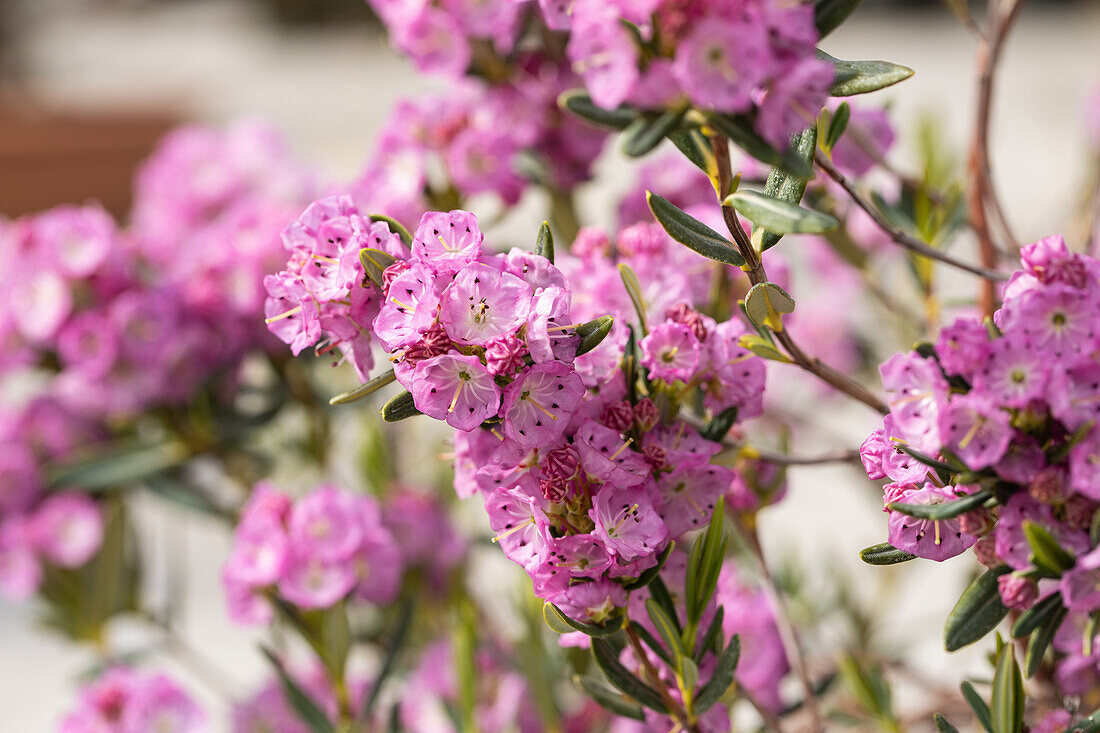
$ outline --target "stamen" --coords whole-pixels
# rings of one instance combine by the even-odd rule
[[[984,423],[985,419],[980,417],[979,417],[963,438],[959,441],[958,446],[964,450],[969,444],[977,435]]]
[[[339,260],[331,257],[317,255],[315,254],[311,254],[312,258],[333,264],[339,264]]]
[[[558,417],[552,413],[546,408],[533,398],[529,396],[525,396],[524,399],[553,420],[558,420]]]
[[[454,411],[461,393],[461,391],[464,385],[465,381],[460,379],[457,386],[453,397],[448,409],[448,414]]]
[[[615,452],[611,455],[609,460],[613,461],[629,446],[634,442],[632,437],[626,440]]]
[[[389,301],[400,307],[410,311],[414,311],[416,309],[400,301],[395,298],[391,297]]]
[[[490,428],[490,432],[502,442],[505,440],[505,436],[504,436],[495,428]]]
[[[547,330],[548,332],[559,331],[576,328],[584,324],[576,323],[574,324],[564,325],[548,327]]]
[[[610,535],[619,529],[639,507],[640,504],[636,503],[628,508],[623,510],[623,517],[612,527],[608,533]]]
[[[530,524],[534,523],[534,517],[532,516],[523,522],[493,537],[491,542],[497,543]]]
[[[299,305],[281,314],[265,319],[265,323],[269,324],[292,316],[302,311],[302,306]]]
[[[935,540],[935,545],[941,545],[942,541],[940,530],[940,520],[934,520]]]

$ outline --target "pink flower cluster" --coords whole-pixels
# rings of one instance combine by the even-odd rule
[[[494,194],[506,207],[515,204],[532,181],[565,191],[591,177],[591,166],[602,150],[607,134],[559,111],[557,95],[579,82],[563,65],[533,52],[516,59],[511,79],[491,84],[478,80],[461,81],[445,93],[432,94],[399,103],[381,134],[370,162],[353,187],[354,200],[374,211],[383,211],[400,220],[415,221],[438,202],[458,194],[460,201],[475,195]]]
[[[38,588],[42,580],[44,564],[65,568],[81,567],[96,553],[102,541],[104,526],[102,514],[97,503],[86,495],[73,492],[51,494],[29,513],[15,513],[0,519],[0,593],[13,600],[23,600],[31,596]]]
[[[1100,414],[1100,336],[1095,315],[1100,307],[1100,260],[1069,252],[1062,238],[1054,235],[1022,249],[1022,267],[1004,288],[1004,303],[990,324],[962,317],[943,330],[932,350],[895,355],[880,368],[892,409],[883,426],[865,441],[860,452],[869,477],[890,479],[885,489],[885,503],[938,504],[988,488],[999,505],[943,520],[925,520],[890,511],[890,544],[921,557],[942,561],[973,546],[978,560],[990,567],[1005,565],[1015,571],[1000,578],[1001,597],[1008,607],[1025,609],[1056,590],[1071,613],[1065,624],[1070,628],[1100,608],[1100,551],[1088,533],[1100,506],[1100,434],[1094,426]],[[1044,527],[1077,561],[1058,581],[1035,582],[1023,526],[1026,520]],[[905,448],[958,465],[965,476],[946,483]],[[1094,655],[1086,664],[1070,660],[1077,674],[1085,667],[1100,675],[1100,657]]]
[[[152,731],[169,731],[173,733],[201,733],[208,730],[205,714],[184,690],[164,674],[143,674],[129,667],[112,667],[80,691],[77,706],[63,718],[58,728],[58,733],[148,733]]]
[[[231,617],[240,624],[267,624],[272,616],[270,601],[272,594],[303,609],[328,608],[350,595],[372,603],[388,603],[397,597],[404,569],[404,557],[382,520],[381,509],[372,497],[322,485],[295,502],[267,483],[258,484],[241,512],[231,553],[223,568],[223,583]]]
[[[624,102],[644,108],[661,108],[687,101],[698,107],[736,114],[754,112],[757,132],[776,146],[786,146],[790,135],[814,123],[834,77],[833,66],[815,57],[815,45],[818,39],[812,4],[783,2],[779,0],[575,0],[570,3],[547,0],[541,3],[548,26],[571,31],[567,52],[596,104],[612,109]]]

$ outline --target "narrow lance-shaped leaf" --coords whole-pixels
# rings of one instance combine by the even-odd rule
[[[667,715],[669,711],[657,692],[626,669],[619,661],[616,651],[606,640],[599,638],[593,638],[591,644],[591,650],[594,659],[610,683],[632,699],[645,706],[660,713]]]
[[[701,662],[707,651],[712,649],[716,654],[721,650],[720,641],[723,632],[722,625],[724,618],[724,606],[719,606],[712,620],[700,641],[694,655],[696,662]]]
[[[624,105],[614,110],[609,110],[599,107],[593,103],[588,93],[582,90],[571,90],[561,94],[558,99],[558,106],[593,125],[614,130],[623,130],[633,122],[637,115],[637,111]]]
[[[147,478],[178,467],[189,459],[190,451],[181,443],[170,441],[159,444],[126,447],[104,456],[97,456],[91,460],[64,467],[51,475],[49,481],[52,487],[73,488],[88,491],[122,487],[137,483]]]
[[[1068,614],[1068,609],[1059,606],[1051,617],[1047,619],[1045,623],[1032,634],[1025,654],[1024,673],[1027,677],[1032,677],[1038,669],[1048,648],[1052,643],[1057,632]]]
[[[271,650],[261,646],[261,651],[275,669],[285,696],[288,701],[301,721],[306,724],[312,733],[335,733],[335,727],[321,708],[290,676],[283,665]]]
[[[979,723],[986,732],[992,733],[992,728],[991,717],[989,707],[978,693],[970,682],[965,681],[960,684],[961,693],[966,701],[973,711]]]
[[[608,636],[620,630],[623,625],[624,618],[623,614],[617,614],[606,622],[602,624],[595,624],[576,621],[570,617],[554,604],[548,602],[544,604],[543,611],[544,618],[548,626],[557,633],[570,633],[574,631],[579,631],[589,636],[596,637]]]
[[[652,650],[661,660],[667,664],[670,669],[676,669],[678,665],[673,659],[668,650],[666,645],[653,636],[645,627],[635,623],[632,628],[642,642]]]
[[[1018,733],[1022,730],[1025,700],[1021,673],[1015,657],[1015,647],[1011,644],[1003,644],[998,658],[992,688],[990,716],[993,733]]]
[[[740,652],[740,641],[739,636],[735,634],[719,658],[718,663],[711,678],[703,687],[695,698],[693,712],[698,716],[717,703],[733,683]]]
[[[673,239],[707,258],[730,265],[739,267],[745,264],[744,259],[732,244],[717,232],[684,212],[666,199],[651,192],[647,192],[647,202],[656,220],[669,235]]]
[[[1045,597],[1019,616],[1011,630],[1011,637],[1016,638],[1021,638],[1029,635],[1037,628],[1043,625],[1053,617],[1063,605],[1062,592],[1054,592]]]
[[[645,600],[646,611],[650,619],[664,643],[665,648],[669,651],[674,669],[679,669],[682,659],[686,654],[680,636],[679,630],[660,604],[651,598]]]
[[[581,338],[577,349],[576,356],[580,356],[593,350],[607,337],[615,321],[612,316],[606,315],[588,322],[577,327],[575,333]]]
[[[724,203],[731,206],[755,224],[775,233],[805,233],[820,234],[838,227],[838,221],[830,215],[808,209],[756,191],[742,189],[729,196]]]
[[[787,151],[777,151],[754,130],[752,119],[744,115],[732,116],[715,113],[707,115],[708,122],[719,132],[749,155],[767,164],[780,167],[792,175],[807,177],[812,176],[812,167],[805,161]]]
[[[1072,567],[1076,562],[1075,557],[1058,543],[1045,527],[1035,522],[1028,520],[1023,521],[1023,531],[1032,552],[1032,558],[1037,566],[1054,574],[1059,575]]]
[[[847,102],[842,102],[838,107],[831,117],[826,133],[826,137],[822,142],[822,149],[830,153],[839,141],[846,129],[850,118],[850,107]]]
[[[883,566],[897,564],[909,561],[917,558],[917,556],[907,552],[898,549],[888,543],[881,543],[861,550],[859,554],[861,560],[867,564]]]
[[[621,279],[637,314],[640,327],[643,336],[648,334],[647,315],[647,309],[642,290],[641,284],[634,270],[626,263],[619,263],[618,267]]]
[[[655,117],[640,116],[623,131],[623,152],[630,157],[640,157],[646,155],[658,146],[667,135],[675,129],[686,112],[687,108],[683,107],[676,110],[667,111]]]
[[[862,0],[816,0],[814,9],[815,25],[821,38],[825,37],[842,24],[846,19],[859,5]]]
[[[779,166],[771,170],[765,183],[764,194],[797,205],[803,197],[809,178],[789,174]],[[811,126],[791,138],[790,153],[812,166],[817,142],[817,126]],[[780,241],[782,234],[759,227],[753,234],[754,241],[761,252],[771,248]]]
[[[578,677],[574,677],[575,683],[598,704],[614,714],[640,721],[645,721],[644,709],[629,700],[620,693],[589,677]]]
[[[538,234],[536,240],[535,253],[554,263],[555,256],[554,241],[549,222],[543,221],[539,228]]]
[[[406,419],[422,413],[415,406],[412,394],[408,391],[404,391],[387,402],[381,409],[381,416],[387,422],[394,422]]]
[[[945,625],[945,646],[948,651],[954,651],[982,638],[991,631],[1003,620],[1008,610],[1002,603],[998,587],[998,578],[1011,570],[1006,566],[999,566],[988,570],[971,584],[964,592],[949,615]]]
[[[888,505],[888,509],[913,517],[934,520],[943,520],[953,518],[980,507],[992,497],[991,492],[981,490],[953,501],[948,501],[937,504],[916,504],[892,503]]]
[[[691,162],[708,176],[717,187],[718,174],[717,161],[708,139],[700,130],[694,128],[687,130],[680,130],[669,133],[667,137],[684,155]],[[729,192],[720,192],[721,196]]]
[[[329,400],[330,405],[342,405],[351,403],[364,398],[372,394],[378,390],[392,383],[396,380],[394,370],[390,370],[353,389],[335,396]]]
[[[857,95],[873,92],[891,86],[911,77],[915,71],[910,68],[889,62],[873,60],[847,61],[835,58],[818,49],[817,57],[834,65],[836,73],[835,79],[830,89],[830,95],[836,97]]]
[[[760,336],[753,334],[744,334],[738,338],[739,346],[748,350],[755,355],[768,360],[784,363],[794,363],[791,359],[781,352],[771,343]]]
[[[383,275],[385,270],[396,261],[395,257],[384,251],[372,248],[364,248],[359,251],[359,259],[368,278],[379,290],[383,290]]]
[[[738,406],[732,406],[726,408],[721,412],[710,420],[700,431],[700,435],[705,439],[712,442],[721,442],[728,433],[731,428],[736,422],[739,411]]]
[[[623,583],[623,588],[628,591],[634,591],[648,586],[660,573],[676,544],[676,541],[670,541],[663,552],[660,555],[656,564],[642,572],[638,577],[633,580]]]
[[[402,242],[407,246],[411,246],[412,242],[412,235],[406,227],[395,219],[385,215],[379,214],[373,214],[369,217],[372,222],[385,222],[389,228],[391,232],[398,234]]]
[[[933,717],[934,723],[939,733],[959,733],[958,729],[949,722],[947,720],[944,716],[936,712]]]

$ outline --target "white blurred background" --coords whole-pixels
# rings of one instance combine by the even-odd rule
[[[5,157],[19,153],[2,136],[3,122],[29,114],[145,113],[154,117],[224,123],[246,114],[266,117],[283,130],[300,155],[338,180],[358,174],[395,100],[433,86],[393,52],[355,0],[335,3],[335,22],[279,22],[273,7],[282,6],[284,16],[316,14],[309,2],[264,4],[234,0],[151,2],[79,2],[75,0],[1,0],[3,75],[0,79],[0,213],[12,215],[19,181],[4,175]],[[1100,83],[1100,2],[1029,4],[1008,44],[996,93],[992,137],[994,174],[1017,234],[1027,242],[1067,227],[1093,160],[1085,155],[1084,105]],[[916,663],[950,687],[966,672],[981,669],[978,649],[947,655],[940,644],[940,625],[975,564],[968,554],[942,566],[926,563],[890,569],[861,566],[856,553],[885,537],[885,523],[873,492],[853,469],[794,469],[788,500],[764,514],[762,531],[769,554],[796,557],[823,589],[841,573],[868,594],[878,594],[885,577],[897,582],[896,592],[875,601],[878,613],[908,644]],[[940,6],[913,7],[868,0],[852,20],[822,45],[836,57],[888,59],[917,69],[913,79],[875,96],[891,103],[901,142],[892,157],[901,168],[915,164],[912,136],[922,116],[937,116],[949,147],[960,153],[968,141],[974,95],[972,38]],[[205,655],[218,659],[232,677],[224,681],[195,667],[172,667],[210,707],[219,726],[226,719],[215,689],[244,694],[265,674],[251,634],[232,626],[224,615],[217,573],[230,541],[224,528],[147,500],[139,507],[158,563],[170,555],[187,559],[187,604],[183,618],[184,635]],[[33,608],[0,603],[0,731],[18,733],[50,730],[71,702],[76,676],[93,664],[94,656],[34,627]],[[600,179],[582,193],[582,209],[591,223],[610,223],[614,194],[627,186],[626,163],[612,152],[600,164]],[[856,446],[874,425],[874,414],[855,408],[816,417],[839,445]],[[809,453],[828,446],[801,445],[794,448]],[[91,189],[83,196],[120,197]],[[527,201],[527,209],[537,213],[539,201]],[[970,289],[972,280],[948,281]]]

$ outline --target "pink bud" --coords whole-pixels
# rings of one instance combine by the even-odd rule
[[[1066,472],[1064,468],[1057,466],[1049,466],[1038,473],[1028,486],[1028,494],[1037,501],[1046,504],[1060,503],[1066,499]]]
[[[658,409],[651,399],[647,397],[639,401],[634,408],[634,417],[639,429],[643,432],[647,432],[653,429],[658,423],[660,419],[660,414]]]
[[[606,426],[620,433],[627,431],[633,426],[634,420],[634,409],[628,401],[622,400],[607,405],[604,410],[600,421]]]
[[[978,539],[974,545],[973,550],[977,560],[984,566],[990,568],[996,567],[1003,564],[999,557],[996,555],[995,546],[995,541],[993,535],[987,535]]]
[[[1001,576],[998,580],[999,592],[1006,607],[1018,609],[1025,609],[1031,606],[1038,597],[1038,586],[1036,581],[1011,573]]]

